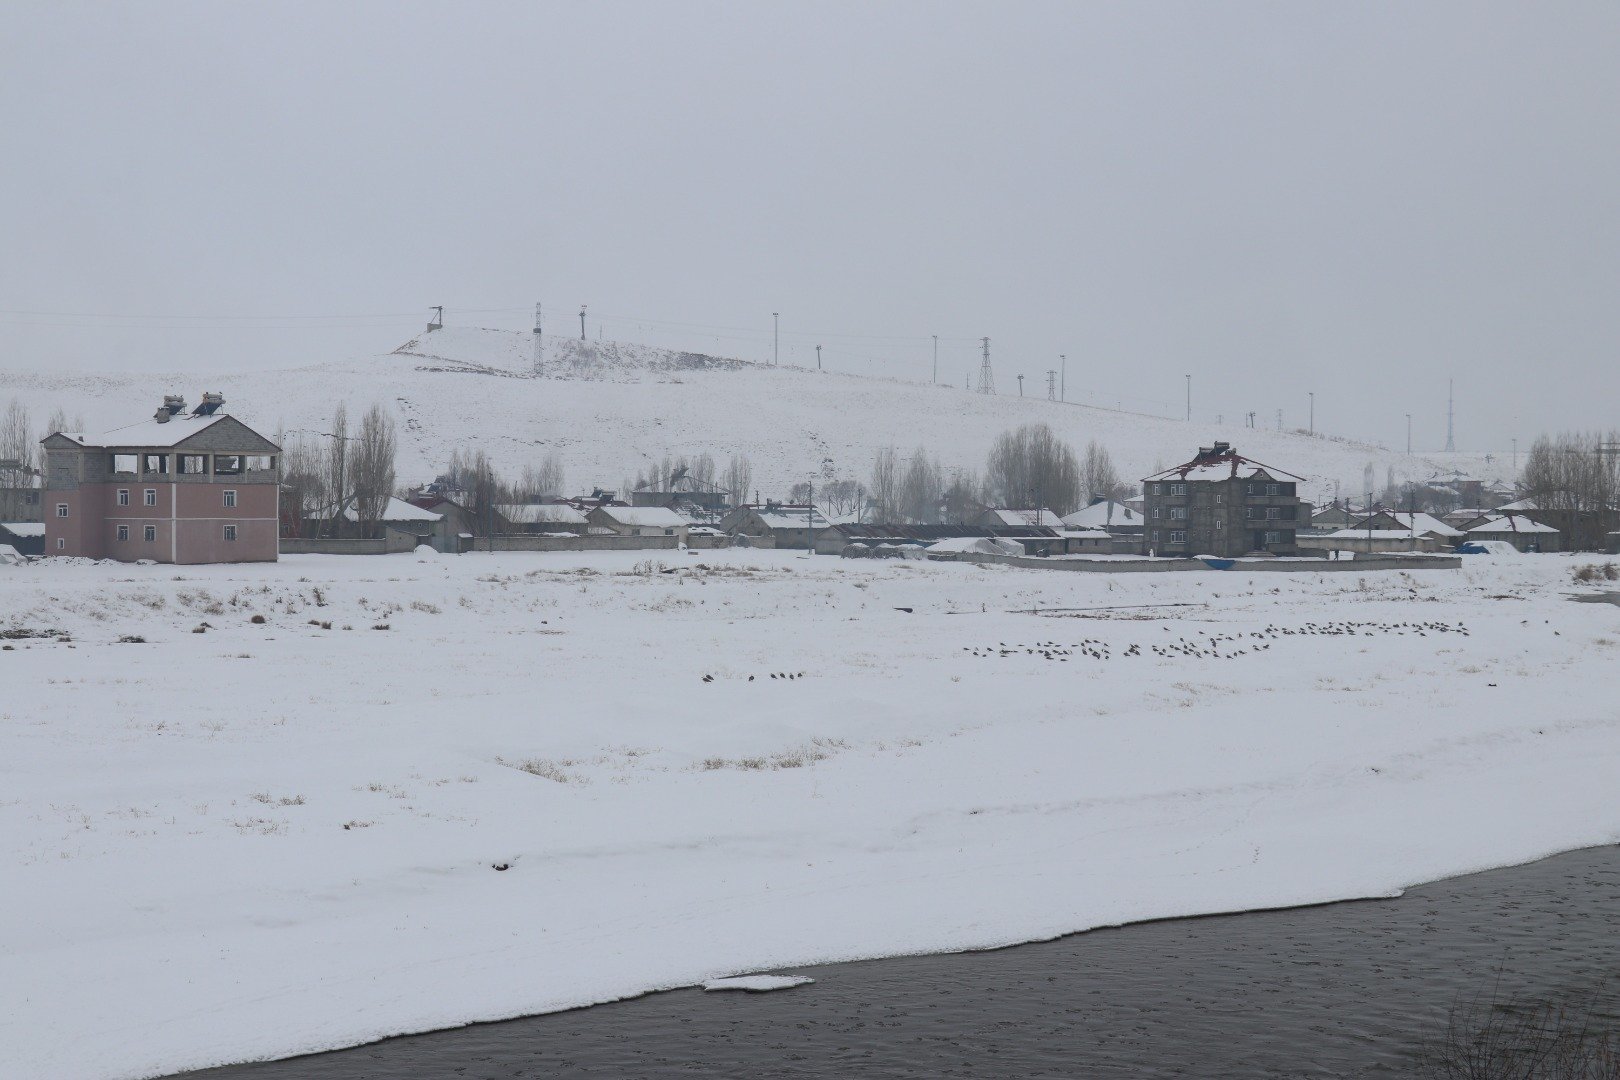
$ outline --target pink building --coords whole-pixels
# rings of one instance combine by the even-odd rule
[[[45,555],[184,563],[275,561],[278,553],[279,447],[223,411],[223,396],[205,393],[202,404],[188,413],[182,397],[169,395],[152,419],[99,435],[55,432],[41,442],[46,454],[43,506],[46,529]]]

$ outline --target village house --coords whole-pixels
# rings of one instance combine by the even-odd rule
[[[39,556],[44,554],[45,540],[45,526],[43,522],[25,521],[0,522],[0,545],[9,546],[21,555]]]
[[[1024,509],[988,508],[981,513],[975,524],[991,529],[1026,526],[1061,529],[1065,521],[1049,509]]]
[[[184,563],[274,561],[278,555],[279,446],[225,412],[223,396],[210,393],[189,413],[181,396],[168,395],[152,419],[103,434],[54,432],[42,441],[46,456],[44,499],[47,555]]]
[[[687,541],[690,522],[666,507],[596,506],[586,514],[589,530],[598,533],[631,536],[677,536],[682,544]]]
[[[42,499],[43,477],[39,471],[12,459],[0,459],[0,522],[43,522],[43,506]]]
[[[1310,507],[1296,495],[1301,478],[1241,457],[1227,442],[1217,442],[1200,450],[1193,460],[1143,480],[1147,525],[1146,548],[1157,555],[1237,557],[1250,554],[1298,555],[1297,529],[1310,519]]]
[[[718,526],[731,536],[745,536],[756,546],[811,550],[816,537],[832,525],[816,508],[800,504],[782,504],[768,502],[762,506],[749,504],[738,507],[729,512],[719,521]]]
[[[630,493],[631,505],[637,507],[666,507],[674,510],[690,519],[715,520],[724,514],[728,507],[731,493],[725,489],[697,479],[684,467],[676,470],[665,485],[650,485],[636,489]]]
[[[381,508],[374,525],[375,538],[387,539],[389,551],[411,550],[420,545],[428,545],[441,552],[454,553],[457,549],[454,531],[445,515],[424,509],[407,500],[390,497]],[[333,507],[328,506],[313,513],[299,528],[302,535],[313,537],[332,534]],[[352,496],[346,502],[340,519],[348,525],[342,532],[352,536],[361,522]]]
[[[589,529],[586,512],[566,502],[529,504],[499,504],[494,507],[504,534],[535,535],[582,534]]]
[[[1142,514],[1123,503],[1106,499],[1099,499],[1088,506],[1061,517],[1061,528],[1099,528],[1117,536],[1141,535],[1145,529],[1145,519]]]
[[[1467,541],[1501,540],[1510,543],[1520,552],[1557,552],[1562,550],[1562,535],[1556,527],[1543,524],[1521,515],[1506,515],[1491,518],[1474,525],[1466,530]]]

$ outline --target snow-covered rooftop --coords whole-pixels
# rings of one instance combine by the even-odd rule
[[[1468,534],[1481,533],[1556,533],[1560,530],[1517,515],[1509,515],[1493,518],[1467,529]]]
[[[436,522],[442,520],[442,515],[421,508],[398,498],[390,497],[378,520],[386,522]],[[332,516],[332,508],[329,506],[311,513],[310,517],[315,520],[329,520]],[[350,521],[358,521],[358,515],[355,507],[352,503],[343,510],[343,517]]]
[[[1049,509],[1017,509],[993,508],[986,512],[1005,526],[1034,526],[1054,528],[1061,527],[1065,521]]]
[[[607,506],[599,508],[600,512],[621,524],[642,527],[675,527],[689,525],[689,521],[674,511],[666,507],[636,507]]]
[[[1141,526],[1144,522],[1142,515],[1121,503],[1104,500],[1065,516],[1061,519],[1062,525],[1074,527]]]
[[[152,419],[97,434],[62,432],[63,436],[86,447],[101,448],[155,448],[172,447],[198,433],[226,419],[228,414],[221,410],[208,415],[181,413],[161,423]]]
[[[777,507],[773,509],[756,509],[756,514],[765,525],[772,529],[820,529],[829,527],[831,523],[818,511],[809,511],[804,508],[792,507]]]
[[[1391,516],[1395,518],[1410,529],[1420,534],[1429,534],[1448,537],[1462,537],[1464,533],[1434,516],[1423,512],[1391,512]]]
[[[43,537],[45,533],[45,526],[43,522],[0,522],[0,528],[17,537]]]
[[[566,504],[498,504],[495,508],[498,513],[508,521],[517,524],[558,524],[583,525],[587,522],[585,514],[574,507]]]

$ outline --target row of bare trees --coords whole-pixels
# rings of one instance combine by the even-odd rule
[[[1573,550],[1602,550],[1606,545],[1606,534],[1620,527],[1620,434],[1620,430],[1606,432],[1570,432],[1540,436],[1531,447],[1520,479],[1520,492],[1535,502],[1537,519],[1564,532],[1565,546]]]
[[[338,403],[326,432],[297,431],[278,434],[278,441],[283,446],[282,481],[286,505],[302,520],[317,521],[319,531],[330,536],[374,536],[396,486],[397,435],[394,420],[379,404],[373,404],[363,415],[351,435],[346,404]]]
[[[59,407],[53,410],[42,428],[35,428],[30,410],[20,399],[13,398],[0,416],[0,487],[30,487],[32,477],[43,465],[39,443],[52,433],[83,430],[83,421],[81,417],[70,421],[66,413]]]
[[[906,460],[893,448],[881,449],[875,457],[865,501],[873,521],[894,522],[968,524],[988,506],[1022,509],[1047,508],[1062,516],[1089,503],[1094,497],[1121,499],[1131,496],[1132,488],[1122,480],[1106,448],[1092,440],[1080,455],[1044,424],[1031,424],[1004,432],[992,445],[982,477],[970,470],[948,470],[919,446]],[[834,485],[821,490],[830,493]]]

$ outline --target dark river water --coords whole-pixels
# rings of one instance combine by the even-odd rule
[[[1453,1002],[1486,996],[1579,994],[1620,984],[1620,847],[1601,847],[1413,888],[1403,898],[1140,924],[989,952],[911,957],[793,969],[816,978],[816,984],[767,994],[672,991],[592,1008],[395,1039],[346,1051],[183,1074],[189,1080],[394,1080],[598,1077],[1051,1077],[1078,1078],[1239,1077],[1395,1077],[1411,1075],[1417,1042],[1442,1028]]]

